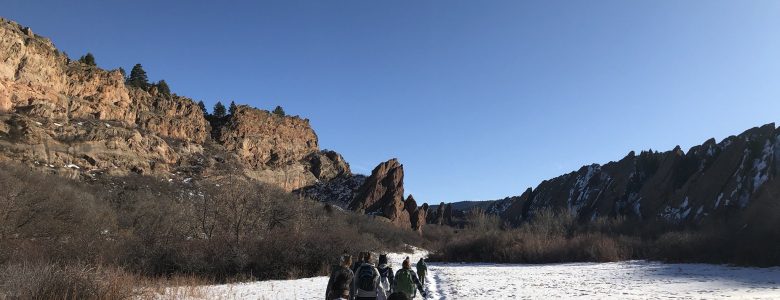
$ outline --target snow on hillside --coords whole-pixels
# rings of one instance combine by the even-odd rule
[[[579,263],[538,265],[496,264],[440,264],[430,263],[426,287],[429,293],[428,299],[531,299],[576,298],[593,299],[608,298],[631,299],[714,299],[730,298],[745,299],[780,299],[780,267],[770,268],[747,268],[702,264],[669,264],[641,261],[629,261],[614,263]],[[209,286],[204,289],[204,298],[213,299],[323,299],[328,277],[316,277],[304,279],[268,281],[240,284]],[[404,258],[410,255],[413,262],[426,255],[426,251],[418,250],[413,254],[390,254],[389,258],[396,270]]]

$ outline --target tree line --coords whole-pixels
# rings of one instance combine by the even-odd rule
[[[126,86],[139,88],[149,92],[153,88],[157,89],[158,93],[168,96],[172,95],[170,87],[164,79],[154,82],[150,82],[147,74],[140,63],[136,63],[133,67],[128,75],[124,68],[120,67],[119,71],[125,79]],[[221,119],[233,114],[237,111],[237,106],[235,102],[231,101],[228,109],[220,100],[215,104],[210,114],[203,101],[198,101],[198,105],[205,117],[210,118]],[[97,66],[95,58],[93,54],[89,52],[80,57],[78,61],[83,64],[90,66]],[[286,116],[284,109],[277,105],[272,113],[278,116]]]
[[[198,101],[198,105],[203,112],[205,117],[210,118],[222,119],[228,116],[234,115],[238,108],[234,101],[231,101],[228,108],[220,101],[215,104],[212,109],[212,113],[209,113],[203,101]],[[276,106],[272,113],[278,116],[286,116],[284,109],[280,106]]]

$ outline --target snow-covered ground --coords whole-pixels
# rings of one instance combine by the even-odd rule
[[[314,299],[321,300],[325,298],[325,290],[327,286],[328,277],[315,277],[295,280],[282,280],[264,281],[249,283],[218,285],[206,287],[197,293],[203,295],[208,299],[253,299],[251,300],[292,299],[303,300]],[[414,253],[392,253],[388,254],[388,259],[394,270],[398,270],[401,266],[403,260],[408,256],[414,264],[420,259],[418,258],[427,256],[428,252],[420,249],[415,249]],[[158,298],[164,299],[171,298],[176,291],[176,288],[168,289],[168,294]],[[172,298],[182,298],[177,295]]]
[[[429,264],[426,287],[429,293],[429,299],[508,299],[593,298],[644,299],[780,299],[780,268],[746,268],[701,264],[667,264],[639,261],[614,263],[582,263],[535,265],[465,264]],[[328,277],[317,277],[297,280],[269,281],[241,284],[211,286],[204,289],[205,298],[214,299],[323,299]],[[419,250],[412,254],[390,254],[389,258],[395,270],[399,268],[404,257],[410,256],[413,262],[428,254]]]
[[[634,299],[721,299],[725,298],[746,299],[780,299],[780,268],[740,268],[716,265],[698,264],[667,264],[639,261],[612,263],[589,263],[530,265],[460,264],[429,264],[431,283],[429,287],[432,299],[533,299],[574,298],[597,299],[601,298]]]

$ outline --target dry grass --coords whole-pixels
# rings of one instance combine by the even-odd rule
[[[635,256],[635,245],[640,243],[638,239],[615,233],[618,223],[601,220],[588,227],[579,226],[572,214],[565,212],[554,212],[547,210],[538,213],[533,220],[517,228],[502,229],[498,222],[479,212],[473,212],[469,214],[469,226],[464,230],[448,239],[432,256],[432,260],[449,261],[519,263],[550,263],[580,261],[609,262],[630,259]]]
[[[135,288],[137,281],[135,277],[117,269],[96,267],[85,265],[30,264],[23,263],[2,266],[0,285],[0,293],[4,296],[0,298],[19,299],[126,299],[136,296]]]
[[[31,264],[23,263],[5,265],[0,268],[0,299],[150,299],[206,299],[207,295],[203,286],[212,284],[212,281],[193,276],[178,275],[167,278],[163,277],[157,278],[140,276],[112,267],[97,267],[81,264],[70,265],[50,264]]]

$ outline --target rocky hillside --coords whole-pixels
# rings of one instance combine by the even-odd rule
[[[773,124],[767,124],[717,142],[711,139],[684,152],[679,146],[668,152],[644,151],[638,154],[631,152],[621,160],[601,165],[596,164],[584,166],[577,171],[544,181],[535,188],[529,188],[521,195],[487,203],[486,211],[499,215],[509,223],[518,224],[533,217],[535,213],[543,209],[565,210],[585,221],[604,216],[623,216],[644,220],[660,220],[672,223],[698,223],[710,221],[716,222],[724,220],[749,208],[758,209],[766,203],[777,202],[777,192],[780,188],[780,181],[776,180],[780,172],[780,129]]]
[[[131,172],[156,175],[172,179],[203,178],[220,175],[235,170],[257,180],[277,185],[289,191],[351,171],[340,155],[333,153],[320,153],[316,135],[306,119],[276,116],[269,112],[241,106],[220,128],[211,128],[200,108],[190,99],[176,95],[165,95],[153,89],[145,90],[126,86],[124,77],[118,70],[108,71],[72,60],[55,48],[51,41],[33,33],[31,29],[3,20],[0,24],[0,138],[0,157],[46,167],[53,172],[66,174],[72,177],[92,177],[99,174],[122,175]],[[218,139],[211,138],[214,130]]]
[[[352,174],[348,164],[338,152],[320,150],[317,136],[307,119],[279,115],[246,106],[238,106],[234,113],[214,122],[207,121],[202,110],[189,98],[161,93],[154,88],[144,89],[128,86],[119,70],[108,71],[73,60],[56,48],[51,41],[12,21],[0,19],[0,160],[18,161],[45,171],[75,179],[96,180],[101,176],[115,177],[135,173],[160,177],[164,180],[194,183],[239,175],[347,208],[360,191],[376,189],[381,185],[375,178],[383,174],[374,174],[370,177]],[[382,201],[396,201],[397,211],[383,213],[375,207],[359,210],[385,217],[395,224],[419,230],[424,222],[423,213],[403,200],[403,182],[399,180],[392,195]],[[403,170],[394,159],[396,169],[402,180]],[[374,196],[360,194],[361,199]]]

